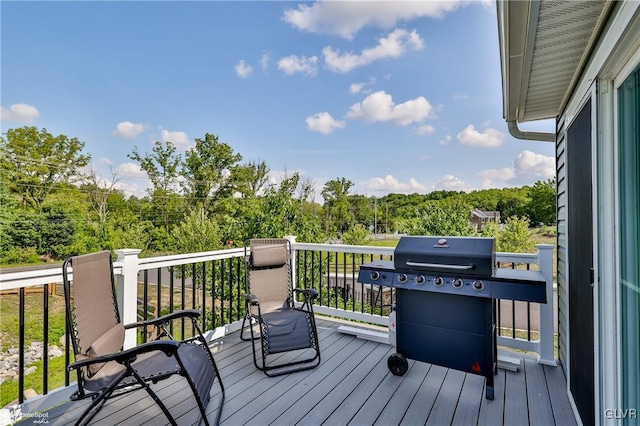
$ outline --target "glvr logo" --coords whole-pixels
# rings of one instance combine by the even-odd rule
[[[638,419],[638,414],[637,409],[633,408],[629,408],[625,409],[606,409],[604,414],[607,419]]]

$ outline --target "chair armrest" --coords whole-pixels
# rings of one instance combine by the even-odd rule
[[[244,297],[245,301],[250,304],[253,305],[259,305],[259,301],[257,297],[255,295],[251,294],[243,294],[242,297]]]
[[[70,364],[67,368],[68,371],[91,365],[91,364],[115,361],[122,364],[124,362],[128,360],[133,359],[138,355],[149,352],[159,350],[163,351],[168,356],[176,354],[180,344],[178,341],[163,340],[161,341],[154,341],[145,343],[130,349],[124,350],[116,353],[81,359]]]
[[[301,293],[304,295],[305,299],[312,300],[317,298],[319,294],[317,290],[311,288],[307,289],[303,289],[293,288],[294,292]]]
[[[124,328],[127,329],[136,328],[146,326],[154,326],[168,322],[176,319],[180,319],[186,317],[193,319],[198,319],[201,315],[201,311],[194,309],[187,309],[183,310],[178,310],[160,317],[156,318],[128,324],[124,325]]]

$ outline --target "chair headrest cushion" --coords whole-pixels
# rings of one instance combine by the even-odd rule
[[[252,267],[258,268],[269,267],[275,267],[282,266],[288,262],[288,253],[285,245],[258,245],[251,247],[251,255],[250,260]]]

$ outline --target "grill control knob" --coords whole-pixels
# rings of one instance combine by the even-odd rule
[[[422,275],[417,275],[415,279],[416,284],[420,285],[424,284],[425,280],[425,277]]]
[[[481,291],[484,290],[485,287],[483,282],[481,281],[475,281],[472,283],[472,287],[477,291]]]
[[[457,278],[452,281],[452,286],[457,289],[462,288],[464,284],[462,280],[463,279]]]
[[[378,280],[380,277],[380,275],[378,271],[372,271],[370,274],[370,278],[374,281]]]
[[[398,276],[398,280],[400,283],[404,283],[407,282],[408,278],[407,274],[406,274],[403,273]]]
[[[433,280],[433,284],[438,287],[443,285],[443,279],[440,277],[434,277]]]

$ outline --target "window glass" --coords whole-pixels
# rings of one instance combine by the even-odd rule
[[[640,410],[640,130],[640,68],[637,68],[618,90],[619,108],[619,215],[620,286],[621,360],[622,410],[629,409]],[[638,418],[633,416],[624,416],[623,424],[638,424]]]

